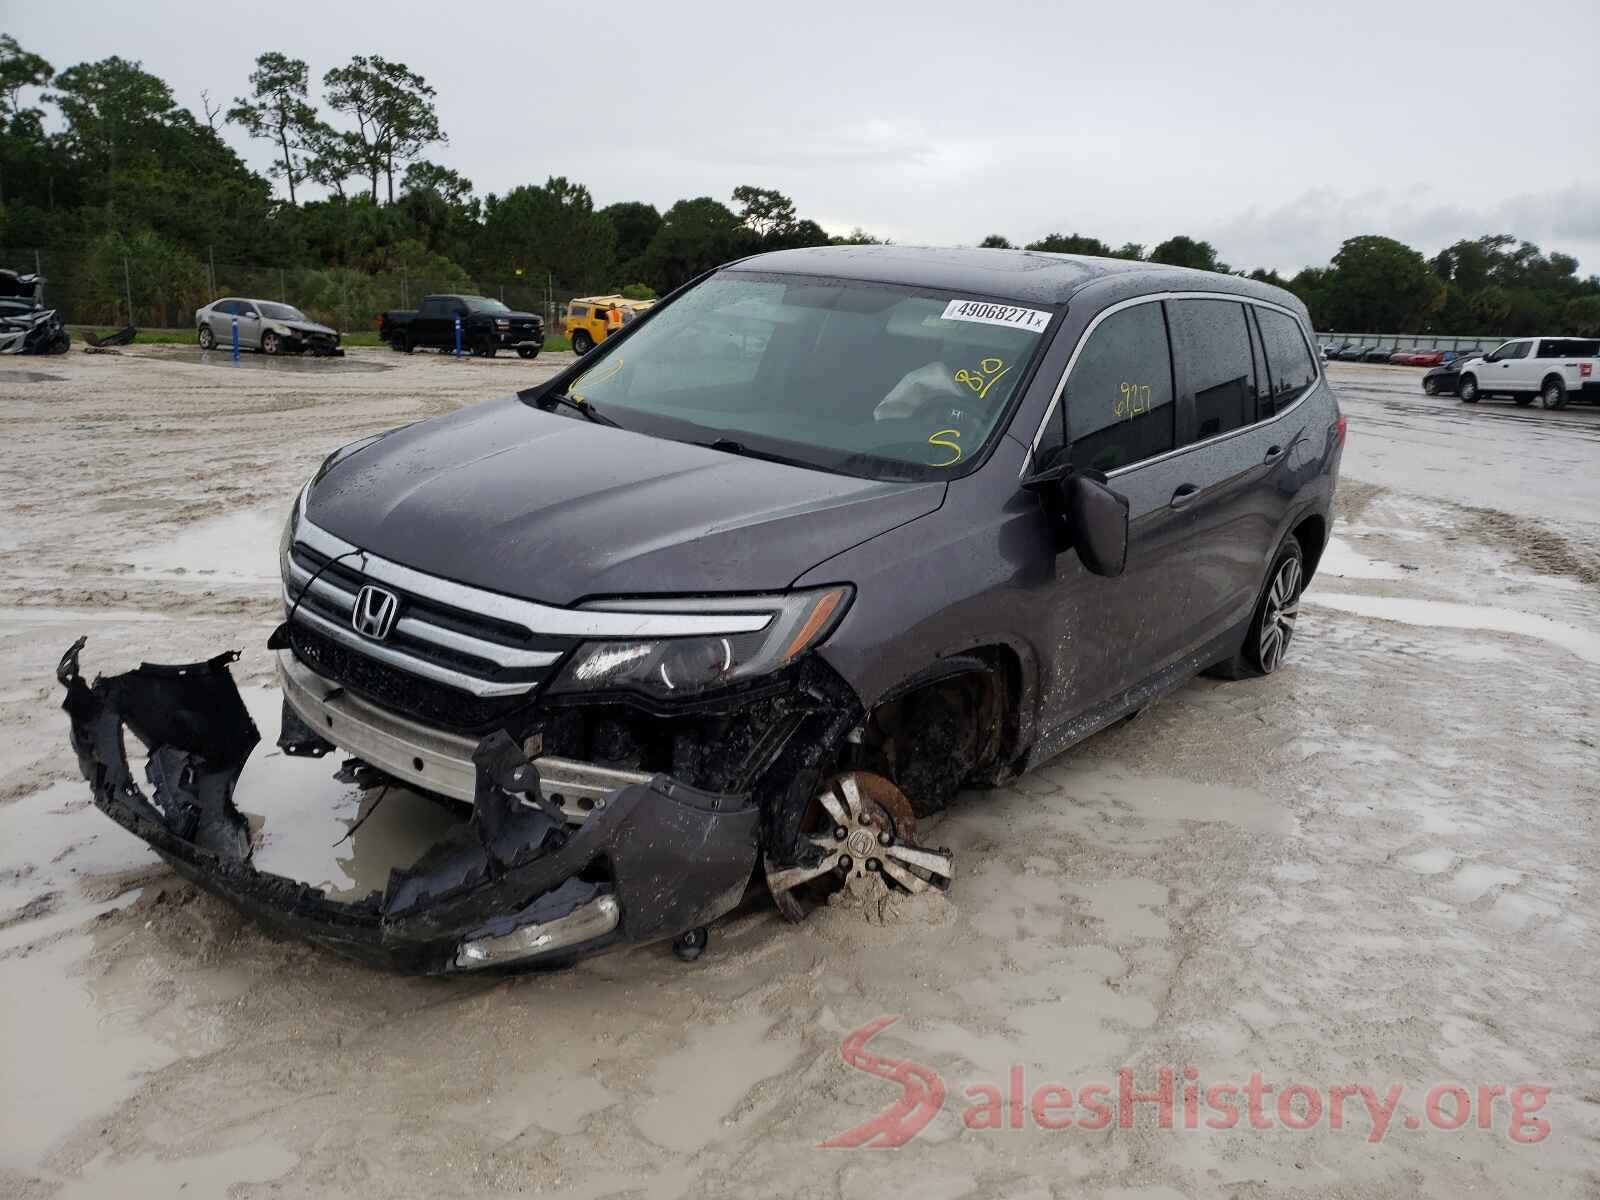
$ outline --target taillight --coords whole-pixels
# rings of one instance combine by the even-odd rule
[[[1594,363],[1590,362],[1584,362],[1579,364],[1579,369],[1580,377],[1588,377],[1592,375]]]
[[[1341,415],[1336,421],[1334,425],[1334,432],[1338,442],[1341,447],[1345,444],[1347,432],[1348,420],[1347,416]]]

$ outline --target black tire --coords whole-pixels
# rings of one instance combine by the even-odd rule
[[[1460,401],[1464,403],[1474,404],[1478,402],[1481,397],[1478,383],[1474,375],[1467,374],[1461,376],[1458,385],[1457,394]]]
[[[397,332],[390,339],[391,348],[396,352],[408,354],[412,352],[413,347],[407,334],[403,332]]]
[[[1437,395],[1439,391],[1439,385],[1437,379],[1431,378],[1424,378],[1422,385],[1425,394],[1432,396]]]
[[[595,343],[591,335],[585,330],[578,330],[572,335],[571,342],[572,349],[575,354],[582,356],[594,349]]]
[[[541,348],[536,346],[519,346],[517,349],[518,356],[525,360],[530,360],[537,357]]]
[[[209,324],[209,322],[198,327],[198,345],[204,351],[209,351],[215,347],[215,335]]]
[[[67,354],[70,348],[71,338],[67,331],[61,330],[54,335],[47,349],[47,354]]]
[[[1566,407],[1568,399],[1565,383],[1559,376],[1551,375],[1545,379],[1541,387],[1540,400],[1543,407],[1547,410],[1558,410]]]
[[[1528,395],[1519,395],[1513,397],[1514,404],[1519,407],[1527,407],[1531,405],[1535,397]]]
[[[280,336],[269,329],[263,333],[260,340],[260,349],[262,353],[271,356],[275,356],[281,353],[282,343]]]
[[[1232,658],[1215,665],[1206,673],[1216,677],[1235,680],[1260,677],[1274,673],[1281,665],[1291,643],[1297,621],[1299,602],[1305,583],[1302,551],[1298,540],[1292,533],[1284,541],[1272,559],[1256,608],[1241,647]],[[1264,637],[1269,620],[1277,631],[1277,641]]]
[[[498,346],[488,338],[484,337],[479,339],[473,347],[472,352],[476,357],[491,358],[497,357]]]

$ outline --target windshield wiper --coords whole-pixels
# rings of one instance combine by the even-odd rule
[[[576,398],[565,392],[559,391],[549,391],[533,400],[536,407],[548,411],[557,404],[566,406],[580,413],[591,421],[615,428],[624,428],[618,422],[597,410],[589,401]]]
[[[703,447],[736,455],[815,470],[828,470],[829,468],[797,458],[753,448],[737,440],[722,435],[708,442],[694,443]]]

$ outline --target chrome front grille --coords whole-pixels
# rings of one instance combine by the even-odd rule
[[[770,611],[698,613],[665,601],[647,611],[620,611],[615,608],[561,608],[477,588],[423,573],[356,547],[312,523],[301,511],[291,552],[283,565],[284,601],[294,625],[357,656],[389,669],[484,700],[526,696],[539,688],[566,653],[588,638],[629,638],[753,632],[766,627],[773,617]],[[373,638],[358,632],[353,618],[362,587],[378,587],[398,598],[397,614],[385,637]],[[373,676],[351,661],[349,686],[362,690],[354,675]]]
[[[575,640],[538,638],[533,631],[440,604],[428,597],[371,578],[361,570],[361,556],[338,562],[298,541],[286,569],[285,603],[292,609],[300,597],[294,620],[360,654],[428,680],[483,697],[520,695],[534,689]],[[398,598],[398,615],[388,636],[378,641],[357,632],[352,623],[358,592],[369,583],[383,588]]]

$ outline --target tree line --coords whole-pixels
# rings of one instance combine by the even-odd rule
[[[86,295],[115,294],[129,256],[138,258],[142,283],[180,311],[209,277],[202,260],[259,263],[293,271],[298,290],[333,315],[362,311],[364,279],[397,272],[445,291],[489,279],[553,280],[566,289],[664,292],[721,262],[768,249],[879,241],[859,228],[840,238],[799,214],[792,199],[773,189],[745,185],[723,200],[708,196],[681,199],[663,210],[640,200],[597,206],[587,186],[561,176],[482,195],[458,172],[429,157],[450,144],[437,115],[435,88],[403,62],[361,54],[320,74],[320,95],[308,63],[276,51],[260,54],[239,95],[227,102],[202,91],[199,116],[178,101],[167,82],[118,55],[61,69],[0,33],[0,246],[76,248],[89,256]],[[1258,268],[1248,276],[1286,287],[1306,301],[1318,328],[1407,332],[1525,333],[1543,330],[1600,333],[1600,276],[1579,277],[1576,260],[1503,234],[1459,242],[1430,259],[1393,239],[1368,234],[1347,240],[1327,266],[1307,268],[1287,279]],[[1208,242],[1180,234],[1147,249],[1075,234],[1051,234],[1023,247],[1231,271]],[[240,135],[269,145],[274,161],[265,176],[249,168],[229,139]],[[1010,247],[1004,235],[989,235],[980,245]]]

